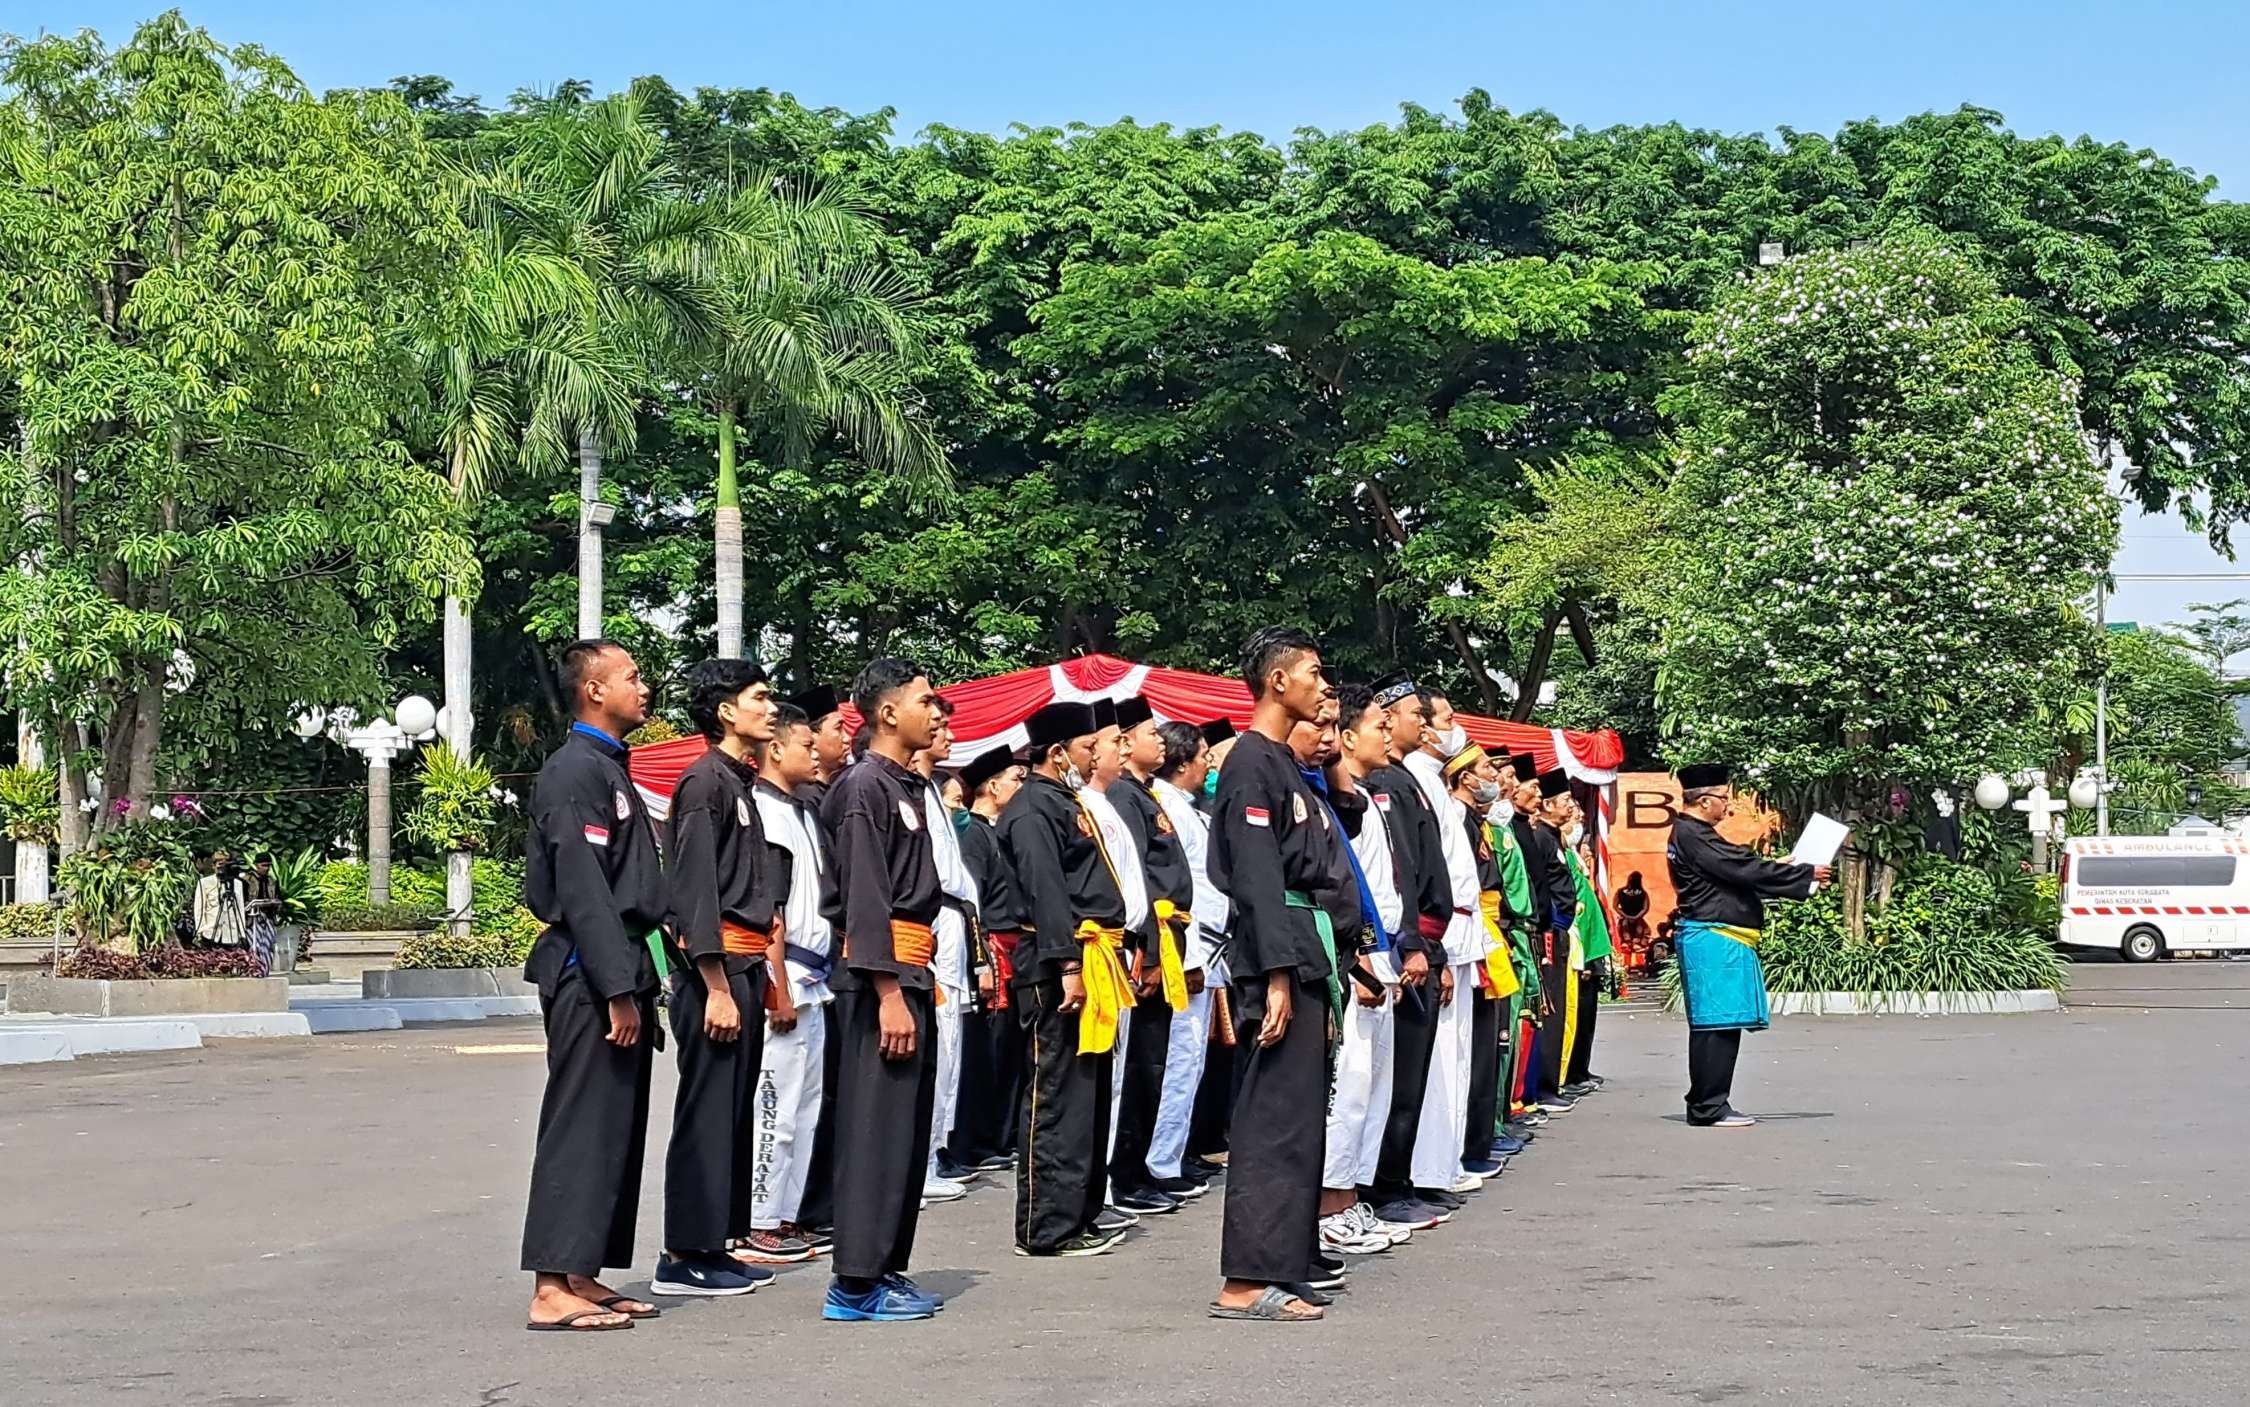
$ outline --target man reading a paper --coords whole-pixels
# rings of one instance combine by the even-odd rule
[[[1827,866],[1770,862],[1719,836],[1716,826],[1726,816],[1732,793],[1728,766],[1704,763],[1679,769],[1684,804],[1673,828],[1667,857],[1678,900],[1676,918],[1682,986],[1690,1028],[1687,1122],[1696,1127],[1746,1128],[1758,1121],[1731,1108],[1730,1093],[1743,1030],[1763,1030],[1768,1024],[1767,995],[1757,947],[1763,924],[1763,901],[1768,898],[1806,898],[1831,875]]]

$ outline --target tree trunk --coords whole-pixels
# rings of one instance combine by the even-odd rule
[[[62,724],[58,729],[57,764],[61,810],[58,838],[59,858],[65,861],[88,845],[92,828],[92,818],[81,806],[87,795],[84,775],[77,766],[78,757],[84,746],[83,730],[75,720]]]
[[[1499,698],[1497,686],[1469,640],[1466,630],[1457,620],[1447,619],[1442,624],[1442,628],[1469,675],[1478,693],[1482,711],[1489,715],[1499,713]],[[1407,531],[1389,503],[1386,491],[1378,480],[1371,477],[1365,481],[1369,499],[1377,511],[1377,521],[1394,547],[1402,548],[1408,540]]]
[[[128,743],[127,793],[132,799],[131,820],[145,819],[154,801],[158,783],[156,771],[161,741],[162,720],[166,693],[165,686],[166,660],[146,662],[138,689],[139,697],[133,732]]]
[[[719,658],[742,658],[744,654],[743,617],[744,613],[743,536],[735,457],[735,406],[731,400],[722,403],[719,409],[718,473],[714,526],[715,547],[716,645]]]
[[[603,587],[602,530],[593,520],[592,511],[601,500],[602,453],[598,440],[592,429],[581,430],[578,448],[580,484],[578,636],[589,640],[603,634]]]
[[[1510,713],[1511,720],[1519,723],[1529,721],[1534,710],[1549,667],[1562,615],[1559,610],[1550,609],[1546,614],[1523,675],[1517,682],[1518,691],[1516,701]]]

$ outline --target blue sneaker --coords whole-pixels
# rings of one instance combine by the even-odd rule
[[[742,1266],[723,1256],[678,1259],[665,1255],[660,1257],[650,1288],[652,1295],[675,1296],[725,1297],[751,1293],[772,1276],[764,1273],[763,1278],[750,1274],[750,1268]]]
[[[924,1289],[907,1276],[895,1273],[884,1277],[883,1285],[903,1300],[925,1303],[933,1312],[942,1311],[946,1306],[944,1299]]]
[[[1495,1139],[1489,1150],[1489,1156],[1496,1158],[1510,1158],[1522,1152],[1528,1147],[1527,1141],[1509,1136],[1503,1136]]]
[[[1504,1161],[1488,1158],[1479,1160],[1471,1160],[1464,1163],[1464,1172],[1483,1178],[1495,1177],[1502,1171],[1505,1165]]]
[[[887,1284],[879,1283],[864,1293],[856,1294],[847,1291],[840,1283],[832,1282],[822,1306],[822,1319],[829,1321],[858,1322],[899,1322],[932,1318],[936,1311],[927,1301],[905,1298]]]

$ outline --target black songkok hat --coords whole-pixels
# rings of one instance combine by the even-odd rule
[[[1086,703],[1058,701],[1046,705],[1030,716],[1025,725],[1029,736],[1028,749],[1034,759],[1042,758],[1049,748],[1099,731],[1094,708]]]
[[[1136,696],[1119,701],[1115,706],[1117,724],[1121,729],[1129,731],[1140,724],[1151,720],[1154,715],[1153,707],[1144,696]]]
[[[1207,745],[1216,747],[1236,737],[1237,731],[1230,718],[1222,716],[1201,724],[1200,732]]]
[[[1568,794],[1570,790],[1570,782],[1567,774],[1559,768],[1540,775],[1537,780],[1542,798],[1550,799],[1559,796]]]
[[[1377,705],[1386,709],[1418,690],[1415,682],[1405,671],[1395,671],[1374,681],[1370,687]]]
[[[1107,698],[1094,700],[1091,706],[1095,725],[1093,732],[1119,724],[1118,706],[1115,701]]]
[[[1519,783],[1532,781],[1538,776],[1538,770],[1535,756],[1529,752],[1510,755],[1508,762]]]
[[[1677,775],[1684,791],[1692,791],[1727,786],[1731,779],[1731,768],[1727,763],[1703,763],[1678,768]]]
[[[788,703],[800,709],[806,714],[808,721],[817,726],[825,717],[839,712],[839,699],[833,687],[826,685],[815,686],[787,699]]]
[[[959,776],[966,796],[973,798],[982,786],[1019,761],[1010,748],[1002,745],[992,747],[974,757],[960,769]]]

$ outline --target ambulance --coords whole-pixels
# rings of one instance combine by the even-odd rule
[[[2219,834],[2178,836],[2075,838],[2066,843],[2060,877],[2060,942],[2066,945],[2118,951],[2129,961],[2149,961],[2174,952],[2250,949],[2250,859],[2250,842]]]

